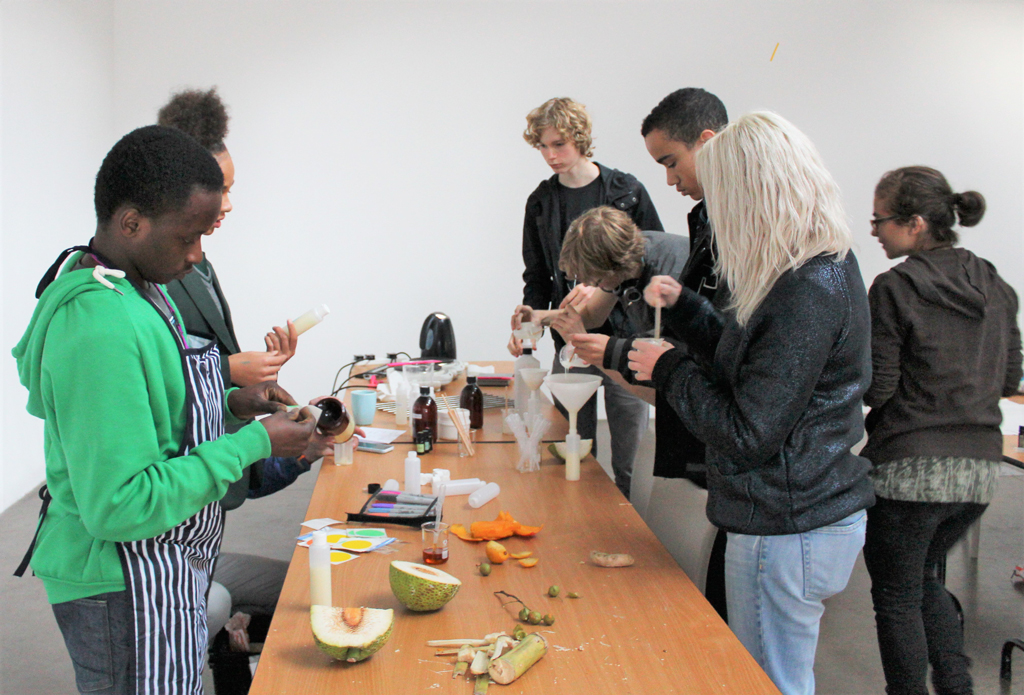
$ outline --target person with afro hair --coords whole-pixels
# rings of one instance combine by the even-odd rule
[[[295,352],[297,333],[290,321],[287,332],[278,326],[266,335],[266,351],[241,351],[233,327],[230,308],[212,264],[205,253],[191,273],[168,284],[167,289],[182,314],[185,330],[193,341],[214,341],[226,359],[221,361],[224,383],[242,386],[275,379],[279,369]],[[219,630],[230,615],[237,611],[267,619],[274,613],[289,563],[261,556],[224,552],[218,559],[214,575],[215,583],[209,603],[209,622],[211,630]],[[216,87],[205,90],[188,89],[175,94],[158,112],[158,123],[185,132],[212,154],[224,175],[219,215],[206,234],[214,234],[232,208],[230,193],[235,177],[234,163],[224,141],[228,132],[228,114]],[[225,511],[239,507],[247,499],[262,497],[284,488],[310,469],[312,463],[332,451],[323,438],[316,436],[311,438],[304,454],[297,458],[268,457],[246,468],[242,478],[231,486],[220,502]]]

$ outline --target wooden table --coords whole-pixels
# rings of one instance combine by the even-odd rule
[[[482,429],[474,433],[474,442],[514,442],[515,438],[513,434],[503,432],[500,408],[485,409],[485,423]],[[541,394],[541,415],[552,423],[544,438],[544,442],[564,441],[568,428],[568,423],[551,402]],[[435,390],[435,393],[457,398],[466,384],[465,374],[461,373],[451,383]],[[394,414],[378,410],[372,427],[403,429],[395,424]],[[513,372],[513,361],[488,361],[473,363],[484,366],[493,366],[498,374]],[[481,387],[484,393],[503,396],[506,390],[501,387]],[[406,432],[397,439],[395,443],[411,443],[412,439],[407,427]],[[438,410],[439,421],[447,416],[443,414],[444,408],[439,405]],[[350,389],[346,389],[346,403],[350,406]],[[509,398],[513,398],[513,386],[508,386]],[[371,364],[363,368],[368,371],[376,366]],[[437,443],[442,447],[447,444],[442,440]],[[358,376],[353,379],[358,382]],[[450,446],[456,446],[451,441]]]
[[[447,499],[444,520],[456,524],[495,519],[500,509],[509,511],[520,523],[545,526],[534,539],[510,538],[503,542],[510,551],[532,550],[540,562],[529,570],[510,560],[483,578],[476,567],[484,558],[483,546],[451,537],[449,562],[441,568],[463,581],[461,591],[440,612],[414,613],[401,606],[389,590],[388,571],[391,560],[422,561],[419,530],[387,525],[389,534],[399,539],[392,554],[371,553],[333,569],[333,599],[335,605],[395,609],[395,627],[387,644],[369,660],[354,665],[334,661],[314,646],[309,623],[308,550],[296,548],[251,691],[253,695],[344,693],[399,695],[424,692],[471,695],[472,683],[451,678],[453,658],[436,656],[427,639],[474,638],[502,630],[510,633],[516,622],[512,609],[503,609],[493,592],[503,590],[522,598],[533,609],[556,616],[553,626],[526,626],[529,631],[542,630],[551,645],[547,655],[510,687],[491,684],[492,693],[560,694],[778,693],[772,684],[592,457],[583,462],[580,482],[566,482],[563,466],[547,455],[538,473],[520,474],[515,469],[518,448],[513,444],[479,444],[476,457],[459,459],[454,446],[438,448],[423,458],[422,468],[449,468],[453,479],[475,477],[497,482],[503,490],[497,499],[474,511],[464,495]],[[305,518],[332,517],[342,519],[365,503],[367,483],[403,478],[403,460],[410,445],[399,444],[387,455],[356,452],[354,466],[323,465]],[[597,568],[586,561],[590,550],[632,553],[638,562],[631,568]],[[555,583],[563,589],[559,598],[547,598],[547,588]],[[581,599],[565,598],[569,591],[579,592]]]

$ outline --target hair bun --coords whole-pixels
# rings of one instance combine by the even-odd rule
[[[967,191],[962,193],[954,193],[953,198],[953,206],[957,213],[960,225],[964,227],[969,227],[974,226],[980,222],[986,210],[986,203],[984,197],[979,193],[975,191]]]

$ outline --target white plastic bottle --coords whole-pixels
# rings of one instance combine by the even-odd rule
[[[325,304],[322,304],[310,310],[293,320],[294,325],[298,334],[300,335],[314,326],[320,323],[326,315],[330,313],[329,307]]]
[[[397,386],[395,397],[396,407],[395,424],[402,427],[406,426],[408,422],[409,408],[409,393],[408,388],[403,381]]]
[[[528,412],[529,405],[528,405],[530,390],[525,381],[521,376],[520,370],[524,368],[540,368],[540,363],[532,354],[532,349],[524,346],[522,355],[515,360],[514,367],[514,396],[516,412],[525,419]]]
[[[332,606],[330,550],[328,543],[326,530],[314,531],[313,541],[309,549],[310,599],[311,605]]]
[[[496,497],[500,492],[500,486],[496,483],[492,482],[487,484],[470,494],[468,500],[469,505],[473,508],[479,508]]]
[[[414,494],[420,494],[421,490],[421,477],[420,462],[415,452],[410,451],[405,461],[405,481],[404,492]]]

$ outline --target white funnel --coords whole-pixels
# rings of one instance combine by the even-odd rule
[[[602,378],[596,375],[564,373],[549,375],[543,380],[553,394],[569,412],[575,413],[579,411],[587,401],[597,390],[602,382]]]
[[[536,391],[544,383],[544,378],[548,373],[548,369],[530,368],[523,368],[518,372],[522,377],[524,382],[531,391]]]
[[[594,375],[563,373],[565,374],[553,374],[546,377],[544,382],[569,413],[569,434],[576,434],[577,413],[602,384],[602,377]]]

